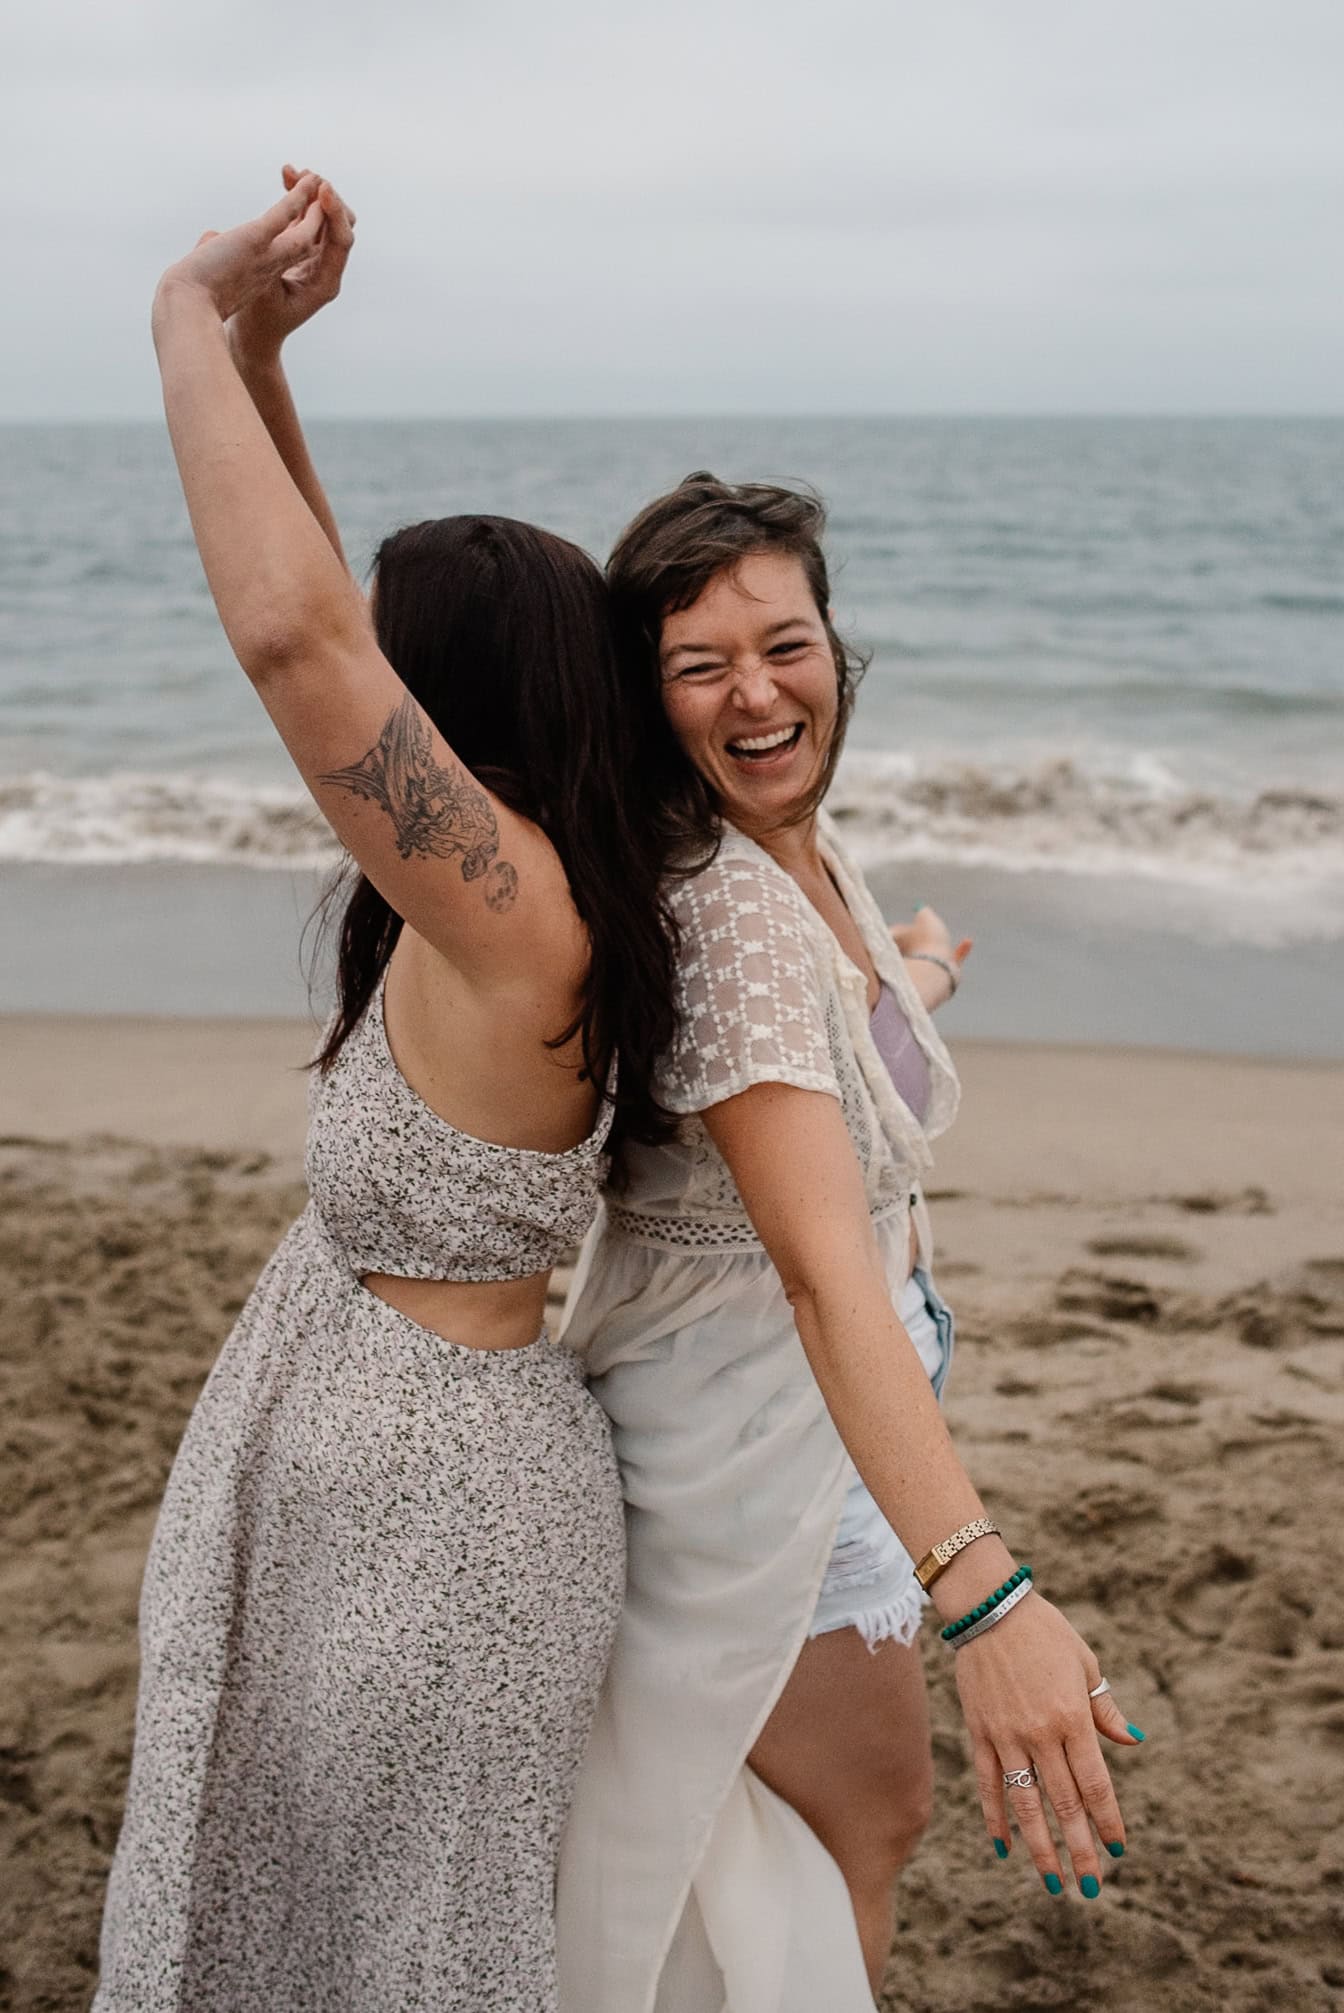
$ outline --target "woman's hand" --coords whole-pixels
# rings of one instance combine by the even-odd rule
[[[316,243],[304,258],[277,274],[234,315],[229,324],[230,349],[242,370],[274,364],[287,337],[338,296],[354,238],[355,216],[329,182],[286,164],[281,173],[287,191],[292,192],[305,180],[315,180],[324,224]]]
[[[1098,1835],[1112,1858],[1122,1854],[1126,1834],[1098,1735],[1123,1745],[1136,1746],[1143,1736],[1130,1729],[1109,1691],[1090,1699],[1102,1676],[1093,1652],[1056,1608],[1034,1591],[1018,1610],[955,1653],[958,1690],[972,1742],[980,1798],[990,1839],[1010,1846],[1009,1807],[1048,1890],[1061,1892],[1061,1861],[1046,1815],[1047,1802],[1053,1809],[1081,1891],[1090,1899],[1100,1890],[1102,1866],[1096,1841]],[[1004,1775],[1029,1769],[1040,1779],[1037,1785],[1007,1787]]]
[[[920,959],[912,973],[925,1006],[931,1010],[944,1003],[951,995],[953,988],[945,973],[926,959],[943,958],[959,972],[973,948],[973,939],[965,938],[954,944],[948,927],[934,909],[922,904],[911,923],[893,925],[890,932],[894,943],[904,958],[915,956]]]
[[[294,269],[301,269],[312,259],[328,227],[328,214],[319,196],[324,186],[314,174],[297,178],[290,192],[258,218],[223,233],[205,232],[192,251],[163,273],[155,298],[155,321],[172,301],[187,295],[204,304],[224,323]]]

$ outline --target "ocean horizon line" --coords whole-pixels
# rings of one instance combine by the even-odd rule
[[[1021,409],[855,407],[796,409],[688,406],[684,408],[583,410],[579,409],[337,411],[314,409],[305,413],[305,423],[366,425],[429,424],[468,425],[530,425],[754,423],[798,424],[852,422],[1016,424],[1101,423],[1128,424],[1156,423],[1277,425],[1300,424],[1344,425],[1344,406],[1334,410],[1071,407]],[[0,428],[16,430],[64,427],[162,427],[163,415],[150,409],[124,413],[0,414]]]

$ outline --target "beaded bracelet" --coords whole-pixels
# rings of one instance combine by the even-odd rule
[[[952,1651],[958,1652],[971,1642],[1005,1619],[1033,1590],[1033,1584],[1030,1578],[1025,1578],[984,1616],[969,1627],[950,1644]]]
[[[995,1608],[1020,1585],[1032,1580],[1032,1567],[1028,1564],[1023,1564],[999,1587],[965,1615],[942,1629],[940,1633],[943,1640],[952,1643]]]

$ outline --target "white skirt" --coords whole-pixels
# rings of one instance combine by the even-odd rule
[[[565,1339],[587,1357],[594,1390],[612,1423],[625,1494],[629,1566],[627,1596],[560,1856],[556,1913],[562,2013],[712,2013],[871,2013],[872,2000],[848,1892],[837,1867],[803,1820],[755,1776],[745,1761],[809,1634],[853,1471],[804,1352],[777,1273],[759,1246],[726,1252],[658,1249],[609,1231],[592,1238],[576,1276]],[[903,1304],[911,1219],[900,1210],[873,1222],[894,1309]]]

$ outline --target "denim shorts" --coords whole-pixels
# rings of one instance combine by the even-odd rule
[[[861,1478],[851,1469],[851,1480],[844,1502],[834,1548],[825,1574],[809,1634],[810,1638],[849,1626],[857,1629],[871,1650],[888,1638],[909,1644],[916,1636],[927,1599],[916,1578],[913,1560],[887,1522]],[[954,1318],[923,1268],[914,1269],[896,1309],[940,1398],[948,1372],[954,1347]]]

